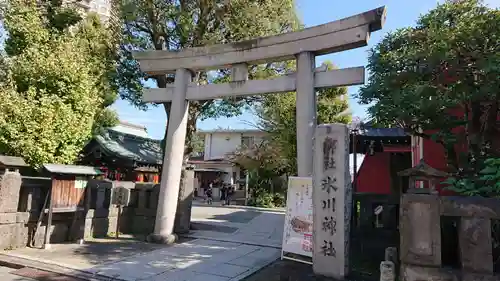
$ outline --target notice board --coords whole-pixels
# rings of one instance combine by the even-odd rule
[[[288,188],[286,206],[286,213],[284,227],[282,246],[282,259],[289,259],[307,263],[311,263],[313,246],[312,243],[313,215],[312,196],[313,185],[311,177],[289,177],[288,182]]]

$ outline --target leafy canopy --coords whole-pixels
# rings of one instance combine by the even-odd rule
[[[71,163],[75,161],[83,145],[100,126],[113,125],[116,120],[115,113],[105,108],[113,103],[117,95],[110,82],[110,78],[114,71],[114,54],[110,31],[101,24],[99,19],[92,15],[82,18],[77,11],[55,0],[48,2],[9,0],[3,12],[4,20],[4,27],[8,34],[5,44],[5,50],[1,55],[4,66],[0,83],[0,153],[24,157],[27,162],[36,167],[44,163]]]
[[[296,14],[293,0],[272,0],[268,1],[254,0],[234,0],[230,1],[212,0],[199,1],[195,0],[167,1],[157,0],[148,1],[141,0],[126,0],[121,7],[121,17],[124,23],[123,40],[120,51],[119,72],[116,82],[119,86],[121,97],[129,101],[134,105],[142,109],[148,109],[142,102],[142,90],[145,85],[145,78],[151,78],[158,87],[162,88],[172,81],[173,77],[161,75],[157,76],[147,76],[140,71],[138,64],[132,57],[131,51],[164,50],[178,50],[191,47],[226,43],[281,33],[299,28],[299,21]],[[186,156],[192,152],[191,136],[196,129],[196,121],[199,119],[235,116],[239,114],[257,99],[254,97],[222,100],[206,100],[190,102],[190,108],[186,141]],[[206,72],[197,72],[196,79],[201,83],[218,83],[226,81],[228,70],[221,70],[210,78]],[[250,77],[258,76],[273,68],[273,64],[268,66],[250,66]],[[168,118],[170,110],[170,105],[165,103],[164,107]]]
[[[297,137],[296,124],[296,93],[291,93],[266,95],[263,100],[257,108],[257,113],[259,120],[258,127],[269,134],[269,144],[282,152],[281,157],[287,159],[287,173],[291,175],[296,174]],[[317,91],[317,120],[318,124],[336,123],[341,123],[348,124],[351,120],[351,116],[349,112],[347,87],[339,87],[337,88],[325,88]],[[331,70],[335,68],[331,62],[326,62],[327,69]]]
[[[267,137],[261,142],[249,147],[243,146],[230,156],[230,160],[248,171],[249,183],[252,199],[248,204],[264,207],[282,206],[285,202],[286,186],[286,176],[296,175],[297,171],[296,161],[297,157],[296,104],[296,93],[273,94],[264,95],[255,108],[259,120],[256,127],[267,133]],[[351,119],[347,99],[347,89],[343,87],[320,89],[317,93],[317,116],[318,124],[327,123],[349,123]],[[293,69],[293,64],[289,62],[282,65],[282,71],[265,74],[269,76],[280,75]],[[334,69],[333,63],[325,62],[328,70]]]
[[[370,105],[369,112],[379,122],[387,126],[398,125],[415,135],[431,139],[443,145],[447,155],[449,167],[453,170],[470,168],[476,172],[480,170],[482,161],[492,155],[498,155],[498,147],[494,144],[498,134],[497,118],[498,112],[500,78],[500,11],[488,8],[479,0],[447,1],[419,18],[415,27],[403,28],[387,34],[370,52],[368,69],[371,74],[367,85],[361,88],[359,95],[360,103]],[[466,145],[467,154],[460,158],[456,149],[458,144]]]

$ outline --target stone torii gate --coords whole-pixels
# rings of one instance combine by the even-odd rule
[[[316,88],[347,86],[363,84],[365,79],[364,67],[358,67],[326,71],[315,71],[315,56],[338,52],[366,46],[371,32],[382,29],[385,19],[385,6],[353,16],[294,32],[229,44],[190,48],[178,51],[151,51],[135,53],[134,57],[139,61],[141,70],[149,74],[162,74],[175,73],[174,83],[164,88],[146,89],[143,98],[144,102],[161,103],[172,102],[171,112],[168,118],[169,126],[166,143],[158,205],[154,231],[149,239],[162,243],[172,243],[175,239],[173,232],[182,168],[189,104],[189,100],[202,100],[261,94],[297,91],[297,154],[298,176],[311,176],[313,164],[313,140],[316,124]],[[297,72],[289,75],[267,80],[248,80],[248,64],[260,64],[293,59],[297,59]],[[232,81],[224,84],[199,85],[191,82],[193,71],[227,68],[229,64],[231,68]]]

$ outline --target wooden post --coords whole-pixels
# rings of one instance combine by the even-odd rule
[[[50,187],[45,197],[41,212],[40,212],[38,220],[35,228],[32,235],[30,243],[30,246],[33,247],[35,246],[36,234],[42,223],[44,215],[45,209],[47,206],[50,194],[51,194]],[[30,208],[27,210],[31,210],[31,206]]]
[[[245,206],[248,205],[248,199],[249,195],[248,197],[249,185],[249,175],[247,170],[245,177],[245,193],[244,191],[245,199]]]
[[[353,150],[352,148],[353,154],[353,175],[352,190],[354,193],[357,192],[356,184],[357,180],[357,138],[356,136],[357,132],[357,128],[355,128],[352,132],[352,142]]]
[[[118,210],[117,223],[116,227],[115,238],[118,239],[119,237],[120,221],[121,216],[122,212],[122,207],[121,205],[117,205]]]
[[[55,180],[54,182],[54,178],[52,178],[52,184],[50,189],[48,192],[50,193],[49,202],[48,214],[44,240],[43,247],[43,249],[50,249],[50,230],[52,222],[53,202],[52,189],[53,191]],[[45,209],[43,209],[42,212],[45,212]]]

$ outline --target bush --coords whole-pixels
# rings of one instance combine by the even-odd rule
[[[251,198],[249,201],[249,205],[252,206],[258,207],[273,208],[274,206],[273,200],[273,196],[271,194],[267,193],[260,193],[260,194],[255,197],[256,198]]]
[[[273,203],[275,207],[285,207],[286,203],[286,199],[284,194],[280,193],[275,193],[273,197]]]
[[[248,203],[248,205],[258,207],[270,208],[281,207],[285,206],[286,201],[284,195],[280,193],[271,194],[271,193],[263,191],[261,191],[257,193],[255,197],[251,198]]]

